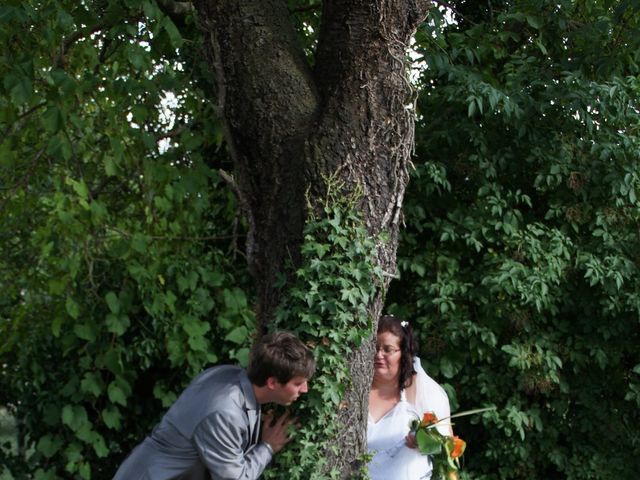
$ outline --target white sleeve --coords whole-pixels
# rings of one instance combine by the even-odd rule
[[[449,419],[451,414],[449,401],[446,392],[437,382],[427,375],[421,364],[419,357],[414,357],[414,368],[417,373],[416,378],[416,408],[421,415],[427,412],[433,412],[438,419],[447,419],[437,424],[437,428],[440,433],[444,435],[452,435],[451,423]]]

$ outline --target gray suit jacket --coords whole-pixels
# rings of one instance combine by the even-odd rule
[[[198,479],[229,480],[234,479],[253,480],[259,477],[272,458],[271,448],[266,443],[259,443],[260,411],[252,386],[244,370],[234,366],[212,367],[200,374],[184,391],[147,438],[135,448],[115,474],[114,480],[194,480]]]

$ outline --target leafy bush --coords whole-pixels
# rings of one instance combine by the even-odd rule
[[[638,370],[639,257],[638,148],[638,51],[619,47],[637,45],[638,16],[598,1],[587,6],[566,2],[508,2],[494,10],[458,5],[457,24],[434,23],[425,27],[422,48],[427,67],[423,72],[416,166],[405,205],[407,227],[399,251],[402,279],[393,284],[389,296],[394,311],[414,321],[421,334],[421,347],[434,375],[446,383],[456,409],[495,405],[498,411],[470,420],[460,420],[455,428],[468,442],[464,469],[473,479],[562,478],[573,479],[630,477],[636,468],[631,459],[640,453],[640,439],[633,426],[638,424]]]

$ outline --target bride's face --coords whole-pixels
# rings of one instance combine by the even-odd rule
[[[399,374],[401,355],[401,348],[400,350],[401,339],[397,336],[390,332],[381,332],[377,337],[376,353],[374,359],[374,376],[390,380],[396,378]]]

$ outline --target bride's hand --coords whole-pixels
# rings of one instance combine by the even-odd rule
[[[416,434],[409,432],[405,438],[405,442],[406,446],[413,449],[417,448],[417,444],[415,436],[415,435]]]

